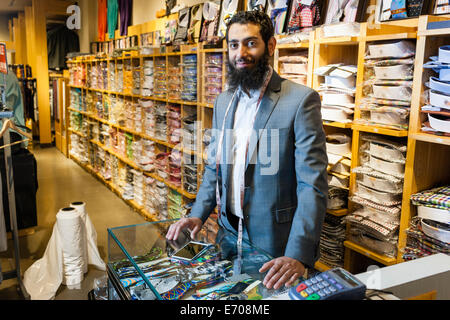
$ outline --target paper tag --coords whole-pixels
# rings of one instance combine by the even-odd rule
[[[301,4],[309,6],[312,4],[313,0],[301,0],[301,2],[300,0]]]

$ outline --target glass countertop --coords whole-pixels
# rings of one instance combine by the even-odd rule
[[[265,274],[259,273],[259,269],[272,258],[269,254],[254,246],[244,239],[243,244],[241,264],[238,262],[236,244],[238,236],[234,233],[224,233],[220,231],[215,243],[210,245],[206,251],[200,257],[189,260],[182,260],[172,256],[176,251],[190,241],[189,232],[184,232],[175,243],[164,238],[170,225],[178,220],[163,221],[113,228],[108,229],[108,267],[122,288],[127,291],[132,300],[184,300],[188,299],[201,300],[260,300],[280,293],[279,290],[268,289],[262,284]],[[206,242],[204,233],[200,231],[195,241]]]

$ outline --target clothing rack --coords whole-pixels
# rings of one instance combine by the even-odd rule
[[[24,298],[28,301],[29,296],[23,282],[20,265],[20,252],[19,245],[18,228],[16,211],[15,192],[13,174],[13,169],[11,149],[10,130],[8,129],[13,129],[27,137],[24,141],[30,140],[30,135],[16,127],[14,123],[10,120],[13,116],[13,112],[9,111],[0,111],[0,119],[4,121],[2,129],[0,132],[0,137],[3,137],[4,147],[4,153],[6,174],[8,193],[9,206],[11,230],[14,248],[15,268],[14,270],[8,272],[2,273],[2,279],[7,280],[17,278],[18,282],[18,289]],[[2,80],[5,80],[4,75]]]

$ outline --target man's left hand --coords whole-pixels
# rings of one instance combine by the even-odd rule
[[[306,269],[304,265],[300,262],[294,259],[289,257],[284,256],[272,260],[264,264],[259,271],[261,273],[269,271],[265,277],[263,283],[267,287],[265,288],[271,289],[272,287],[277,290],[283,286],[283,283],[287,287],[291,287],[297,279],[303,275]]]

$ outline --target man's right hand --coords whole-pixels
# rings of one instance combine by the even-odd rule
[[[186,229],[186,228],[191,230],[191,231],[190,235],[191,239],[195,239],[196,234],[200,231],[203,224],[200,218],[197,218],[193,217],[191,218],[183,218],[178,221],[170,226],[168,231],[166,235],[166,239],[171,240],[177,240],[178,237],[181,230]]]

